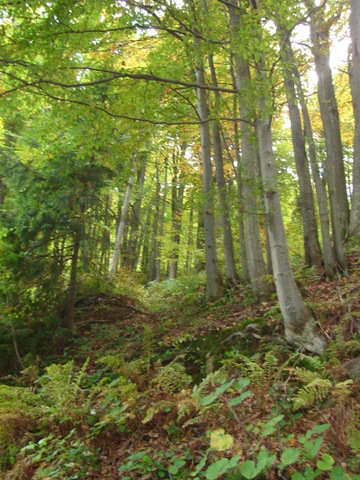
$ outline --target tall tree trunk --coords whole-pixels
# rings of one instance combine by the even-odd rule
[[[155,210],[153,223],[152,234],[152,239],[150,260],[148,280],[150,283],[156,279],[156,259],[158,248],[158,228],[159,222],[160,200],[160,188],[161,188],[160,184],[158,164],[156,161],[155,165],[156,171],[156,187],[154,203],[155,203]]]
[[[213,177],[211,159],[211,144],[208,117],[209,119],[209,110],[206,95],[206,91],[202,88],[196,88],[199,116],[201,120],[200,128],[201,138],[201,152],[203,176],[203,192],[205,215],[204,219],[205,241],[205,259],[207,278],[207,297],[209,301],[215,301],[223,296],[223,284],[218,265],[216,246],[216,236],[214,206]],[[197,59],[195,63],[196,75],[197,84],[206,86],[204,66],[201,60]],[[194,40],[197,53],[199,54],[200,39],[196,36]]]
[[[238,112],[237,95],[233,95],[233,115],[234,119],[233,123],[234,133],[234,143],[236,166],[234,163],[232,157],[231,159],[236,179],[237,185],[238,213],[239,211],[239,237],[242,272],[242,278],[244,282],[250,282],[250,277],[247,257],[246,240],[244,222],[244,198],[243,189],[242,166],[240,151],[240,145],[239,140],[240,134],[237,120],[236,119]],[[233,88],[236,89],[237,87],[236,77],[234,69],[234,56],[231,52],[230,61],[230,70]],[[229,150],[228,152],[229,156],[231,157]]]
[[[345,237],[348,231],[349,217],[349,208],[346,189],[345,173],[344,169],[341,137],[338,111],[332,78],[332,74],[329,62],[330,55],[329,50],[329,34],[330,24],[326,23],[320,11],[316,12],[313,0],[306,0],[306,4],[312,12],[310,24],[316,71],[318,78],[318,96],[322,121],[323,125],[327,156],[326,163],[326,171],[328,184],[333,234],[336,254],[338,263],[343,270],[347,270],[341,258],[337,258],[340,248],[337,242]]]
[[[304,93],[302,87],[300,75],[294,60],[293,63],[293,76],[295,76],[298,95],[300,103],[304,125],[304,131],[308,146],[312,174],[315,186],[319,212],[321,232],[324,263],[324,269],[326,278],[330,280],[334,277],[336,268],[335,267],[335,261],[332,249],[330,233],[330,227],[328,205],[326,187],[325,182],[321,177],[318,164],[315,144],[310,117],[307,106]],[[339,247],[343,247],[341,243]],[[291,49],[292,56],[294,56],[292,51]]]
[[[236,269],[232,232],[231,227],[230,210],[224,173],[222,148],[220,123],[213,120],[212,125],[213,150],[214,156],[215,170],[220,209],[220,216],[223,233],[223,244],[225,261],[226,281],[227,287],[231,288],[237,286],[239,279]],[[218,85],[215,68],[212,55],[210,54],[208,58],[213,86],[218,88]],[[214,92],[215,100],[215,108],[219,108],[220,94],[216,91]]]
[[[190,275],[191,252],[193,249],[193,227],[194,201],[193,197],[194,197],[193,191],[192,191],[190,199],[190,204],[189,223],[188,234],[187,249],[186,254],[185,271],[185,275]]]
[[[162,200],[162,204],[160,220],[159,236],[159,240],[157,246],[156,270],[156,281],[160,283],[161,277],[161,258],[162,238],[164,229],[165,217],[165,211],[167,196],[167,184],[168,164],[168,160],[169,159],[165,158],[165,163],[164,186],[164,191]]]
[[[120,251],[120,248],[124,230],[127,215],[130,203],[130,198],[133,185],[134,181],[134,173],[136,169],[136,153],[133,165],[126,190],[126,192],[123,207],[121,212],[121,216],[117,231],[116,239],[109,274],[109,280],[112,281],[116,273]]]
[[[298,106],[297,97],[293,75],[293,57],[289,38],[290,32],[284,31],[278,25],[278,31],[280,38],[280,46],[282,54],[282,66],[291,127],[293,148],[295,161],[299,184],[300,201],[302,218],[305,260],[309,266],[315,265],[320,263],[322,256],[319,243],[315,212],[314,201],[304,137],[302,131],[302,127],[300,113]]]
[[[203,201],[201,201],[198,206],[198,219],[197,226],[196,247],[195,270],[196,273],[199,273],[203,271],[205,267],[204,258],[203,252],[205,251],[204,232],[204,208]],[[199,252],[201,252],[201,256],[200,258]]]
[[[178,251],[180,240],[182,207],[185,185],[184,181],[181,181],[178,174],[178,158],[174,153],[173,158],[173,172],[172,187],[171,191],[172,195],[171,199],[172,219],[172,230],[171,239],[173,246],[169,267],[169,279],[174,280],[177,276],[179,253]],[[181,155],[185,154],[186,146],[184,142],[181,147]]]
[[[128,250],[129,260],[129,266],[131,271],[135,271],[136,267],[137,254],[138,250],[139,234],[140,221],[141,213],[141,209],[143,194],[144,183],[145,179],[146,163],[143,159],[140,167],[137,172],[136,191],[135,193],[136,197],[133,205],[131,219],[131,225],[129,239],[129,246]]]
[[[353,169],[353,188],[351,206],[350,222],[349,231],[349,236],[360,235],[360,4],[359,0],[350,0],[351,9],[350,16],[351,51],[351,64],[349,69],[353,108],[355,121],[354,144]]]
[[[271,93],[269,79],[267,78],[265,61],[261,56],[256,63],[257,79],[262,88],[258,96],[258,119],[257,124],[260,162],[265,196],[265,205],[269,228],[269,237],[275,284],[281,310],[285,325],[285,333],[287,340],[314,352],[322,352],[324,347],[324,340],[315,333],[314,324],[311,314],[301,297],[294,278],[291,268],[286,236],[281,209],[280,199],[276,177],[276,171],[273,151],[271,125],[271,118],[269,106],[267,100],[271,99]],[[257,9],[259,2],[250,0],[250,4],[253,9]],[[261,32],[259,31],[258,38],[261,38]]]
[[[81,230],[79,227],[76,231],[74,241],[73,252],[71,260],[70,277],[68,292],[65,309],[65,319],[67,328],[74,333],[76,332],[75,315],[75,307],[76,289],[77,267],[81,238]]]
[[[270,294],[270,290],[266,275],[266,269],[264,260],[260,234],[258,205],[257,160],[254,137],[255,133],[249,120],[254,118],[249,101],[250,94],[249,90],[251,81],[250,75],[250,71],[248,62],[240,58],[234,51],[236,77],[238,90],[240,91],[239,102],[241,135],[242,163],[243,182],[246,238],[249,270],[252,286],[255,294],[266,297]],[[239,12],[236,8],[237,6],[237,0],[230,0],[228,5],[231,31],[235,39],[238,34],[239,27],[241,22]],[[231,2],[235,7],[229,5]]]

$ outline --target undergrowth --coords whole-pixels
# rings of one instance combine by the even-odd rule
[[[314,479],[359,480],[360,454],[359,354],[360,348],[358,307],[352,294],[340,289],[341,318],[326,324],[323,317],[319,323],[330,341],[326,352],[321,356],[293,350],[281,340],[278,309],[274,300],[254,306],[249,304],[241,291],[223,304],[204,306],[204,279],[197,277],[150,286],[146,294],[151,300],[151,312],[165,312],[164,316],[152,313],[116,323],[94,325],[67,347],[61,360],[46,366],[40,363],[40,369],[25,369],[20,375],[4,377],[0,389],[0,477],[6,480],[83,479],[176,479],[213,480],[274,479],[309,480]],[[318,282],[314,272],[306,272],[303,282]],[[203,355],[204,344],[208,355]]]

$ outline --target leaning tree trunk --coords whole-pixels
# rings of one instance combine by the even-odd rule
[[[117,232],[115,244],[109,274],[109,280],[112,281],[116,273],[120,251],[120,248],[125,226],[126,217],[129,209],[131,193],[134,181],[134,173],[136,169],[136,155],[128,182],[122,211],[121,212],[121,216]]]
[[[209,301],[215,301],[223,296],[223,284],[218,265],[216,246],[216,236],[214,206],[213,177],[211,158],[211,145],[209,125],[209,110],[207,101],[205,88],[196,88],[199,118],[201,119],[200,129],[201,139],[201,152],[203,176],[203,191],[205,215],[204,221],[205,241],[205,260],[207,279],[207,297]],[[195,63],[196,75],[197,83],[202,86],[206,86],[204,67],[203,63],[198,59]],[[195,36],[195,46],[199,48],[200,39]],[[198,52],[201,49],[197,48]]]
[[[309,168],[304,139],[294,80],[293,79],[293,70],[292,66],[293,58],[289,38],[290,32],[284,31],[278,26],[278,30],[280,37],[280,44],[282,55],[282,60],[283,74],[291,127],[292,139],[296,168],[298,177],[303,230],[305,261],[310,266],[315,265],[320,263],[322,256],[319,243],[315,212],[313,193],[311,183]]]
[[[318,79],[318,96],[322,121],[323,125],[327,156],[326,165],[326,171],[328,183],[333,235],[338,263],[343,270],[346,270],[346,266],[342,263],[342,259],[338,257],[338,252],[340,248],[337,240],[345,238],[348,230],[349,218],[349,209],[346,188],[346,181],[343,160],[342,145],[340,129],[339,116],[332,78],[332,74],[329,62],[330,55],[329,50],[329,32],[330,26],[326,24],[320,12],[315,13],[314,4],[313,0],[306,0],[307,7],[312,11],[310,24],[311,30],[311,36],[315,61],[316,71]],[[339,233],[336,229],[340,228]]]
[[[221,135],[220,123],[216,120],[212,122],[212,128],[213,148],[215,168],[216,181],[218,192],[220,211],[220,216],[223,233],[223,243],[225,263],[226,279],[226,283],[229,288],[235,287],[238,283],[239,278],[236,269],[230,214],[229,201],[227,193],[227,188],[225,180],[223,161]],[[215,68],[212,55],[209,55],[208,60],[210,69],[213,87],[218,87],[218,85]],[[215,107],[219,107],[220,96],[218,91],[214,91],[215,101]]]
[[[284,319],[286,339],[290,342],[312,351],[320,353],[324,347],[324,341],[315,331],[314,321],[310,312],[301,297],[294,278],[291,268],[286,236],[281,209],[280,199],[277,182],[272,140],[270,109],[267,100],[271,98],[270,82],[265,72],[267,71],[264,58],[260,57],[256,65],[257,82],[261,87],[257,102],[258,110],[258,119],[257,124],[260,162],[265,198],[265,205],[269,229],[269,237],[275,284],[280,307]],[[258,4],[250,0],[252,8],[257,8]],[[259,38],[261,38],[261,32],[259,32]]]
[[[136,185],[135,196],[130,223],[130,230],[128,250],[129,262],[130,270],[135,272],[136,268],[139,238],[139,234],[143,193],[145,177],[146,165],[145,159],[142,159],[142,163],[140,167],[137,172],[137,178]]]
[[[353,173],[353,191],[352,195],[351,208],[349,232],[349,236],[360,235],[360,4],[359,0],[350,0],[351,9],[350,18],[351,50],[351,64],[349,69],[350,75],[350,82],[355,123],[354,142]]]

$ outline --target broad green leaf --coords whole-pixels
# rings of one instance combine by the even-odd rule
[[[233,457],[229,460],[227,458],[223,458],[214,463],[209,466],[205,472],[205,476],[207,480],[215,480],[225,473],[228,469],[236,467],[239,458],[238,454],[237,456]]]
[[[245,378],[241,379],[234,384],[234,388],[240,391],[244,388],[248,386],[250,383],[250,379],[248,378]]]
[[[294,449],[290,448],[285,448],[281,455],[281,458],[282,466],[285,466],[290,465],[296,462],[299,456],[300,452],[301,451],[297,448]]]
[[[219,429],[212,432],[211,431],[210,441],[210,445],[211,449],[218,451],[222,451],[230,449],[233,445],[233,437],[230,435],[225,433],[224,429]]]
[[[232,381],[227,382],[216,389],[214,393],[208,395],[201,399],[200,404],[203,406],[207,406],[211,404],[212,403],[234,383],[234,379],[230,380]]]
[[[177,474],[180,468],[186,464],[186,463],[183,459],[177,458],[176,457],[173,461],[173,465],[170,466],[168,470],[169,473],[175,475]]]
[[[330,426],[330,425],[331,424],[328,423],[324,424],[317,425],[311,429],[311,434],[320,434],[327,430]]]
[[[197,476],[204,467],[206,463],[208,456],[209,453],[211,449],[209,448],[206,452],[204,456],[200,461],[196,467],[195,471],[191,473],[191,477],[192,475],[193,477]]]
[[[241,467],[240,471],[242,476],[243,476],[247,479],[251,479],[256,477],[259,472],[258,471],[255,465],[255,462],[251,460],[246,460]]]
[[[330,480],[350,480],[350,478],[346,473],[345,469],[341,466],[334,466],[330,473]],[[353,480],[354,480],[355,477],[353,477]],[[359,477],[360,479],[360,476],[358,476]]]
[[[323,454],[320,460],[317,461],[316,465],[320,470],[327,471],[331,470],[334,463],[334,461],[333,457],[328,454]]]
[[[291,480],[306,480],[304,476],[299,472],[296,472],[291,475]]]
[[[312,441],[307,441],[303,443],[304,448],[306,451],[307,455],[311,458],[315,458],[315,457],[317,454],[319,449],[323,442],[323,438],[321,437],[317,437],[319,438],[316,438],[314,443],[310,442]]]
[[[251,392],[248,390],[246,391],[241,393],[239,397],[234,398],[228,403],[232,406],[235,406],[243,402],[249,396]]]

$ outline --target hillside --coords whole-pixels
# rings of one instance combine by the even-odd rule
[[[230,293],[228,297],[215,304],[204,304],[204,281],[201,276],[153,285],[146,290],[138,287],[139,298],[134,299],[123,293],[101,293],[84,296],[77,301],[76,318],[80,335],[63,345],[58,344],[52,354],[38,358],[17,376],[5,375],[0,386],[0,464],[4,480],[87,479],[251,479],[355,479],[360,466],[360,414],[359,391],[360,365],[359,316],[360,268],[357,251],[350,255],[350,276],[326,283],[318,269],[298,270],[297,283],[308,306],[313,310],[319,330],[329,343],[326,352],[320,356],[296,349],[284,341],[282,320],[275,294],[270,302],[254,303],[245,287]]]

